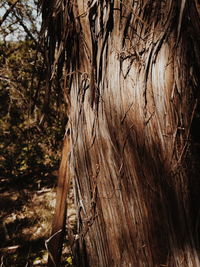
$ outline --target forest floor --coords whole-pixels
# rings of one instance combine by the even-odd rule
[[[35,178],[24,177],[13,179],[1,178],[0,183],[0,266],[2,267],[6,266],[13,267],[46,266],[48,254],[45,244],[45,241],[49,238],[51,230],[51,225],[55,206],[56,186],[56,178],[53,174],[41,179]],[[75,212],[73,204],[73,195],[71,191],[68,202],[68,219],[72,229],[75,225]],[[72,266],[72,261],[69,246],[65,245],[64,249],[62,266]]]

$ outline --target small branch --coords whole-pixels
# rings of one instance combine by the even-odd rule
[[[20,0],[18,0],[11,5],[10,6],[9,8],[5,13],[2,18],[0,22],[0,27],[2,24],[6,19],[12,11],[16,5]]]
[[[60,230],[55,233],[49,237],[50,238],[45,241],[45,246],[48,253],[54,265],[56,266],[56,264],[54,260],[54,258],[48,246],[49,242],[58,234],[63,231],[62,230],[61,228]]]
[[[3,263],[4,259],[4,256],[2,256],[1,259],[0,267],[3,267],[4,265],[4,261]]]
[[[179,16],[178,26],[177,33],[177,43],[178,43],[180,35],[181,27],[182,25],[183,15],[186,3],[186,0],[182,0],[181,3],[180,11]]]
[[[17,13],[16,15],[16,12],[13,12],[13,14],[16,18],[17,20],[18,18],[19,23],[27,34],[34,42],[36,45],[37,43],[37,41],[36,40],[30,31],[27,27],[23,22],[22,18],[19,17]],[[10,9],[13,5],[8,1],[8,5],[10,6]],[[21,0],[17,0],[17,2],[19,1]],[[19,10],[21,9],[17,9],[17,11]],[[13,8],[12,9],[13,11]]]
[[[19,24],[23,27],[24,30],[27,34],[34,42],[36,45],[37,43],[37,41],[36,40],[27,27],[16,13],[14,13],[14,16],[19,20]]]

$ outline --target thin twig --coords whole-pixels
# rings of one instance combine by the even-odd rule
[[[1,259],[1,263],[0,267],[3,267],[4,266],[3,259],[4,261],[4,256],[2,256]]]
[[[16,5],[20,0],[17,0],[17,1],[13,3],[5,13],[2,18],[0,22],[0,27],[2,24],[6,19],[12,11]]]
[[[48,246],[48,244],[55,236],[61,232],[62,232],[62,229],[59,230],[48,238],[49,239],[45,240],[45,247],[54,265],[56,266],[56,264],[52,255]]]

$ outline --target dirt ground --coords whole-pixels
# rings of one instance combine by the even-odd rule
[[[24,177],[13,179],[1,178],[0,183],[0,267],[8,266],[11,267],[46,266],[48,254],[45,245],[45,241],[49,238],[51,230],[51,224],[55,205],[56,185],[56,176],[50,175],[40,179]],[[68,213],[68,220],[71,228],[75,227],[75,212],[73,204],[73,194],[71,191],[68,201],[69,212]],[[69,247],[65,243],[62,266],[72,266],[72,261]]]

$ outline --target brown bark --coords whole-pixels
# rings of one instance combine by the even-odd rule
[[[69,116],[71,150],[70,155],[70,167],[75,184],[78,219],[78,237],[75,244],[74,251],[77,266],[175,266],[191,267],[200,266],[199,243],[200,178],[199,169],[199,136],[196,126],[199,122],[199,78],[200,56],[199,50],[200,30],[200,12],[197,0],[181,1],[132,0],[128,1],[83,1],[76,0],[68,2],[63,13],[68,26],[62,33],[57,50],[65,53],[71,104]]]
[[[47,242],[48,254],[49,252],[48,262],[47,266],[49,267],[60,266],[60,262],[62,250],[62,247],[64,239],[65,234],[66,214],[66,200],[68,192],[69,192],[70,184],[69,168],[67,163],[69,154],[69,138],[66,136],[64,140],[63,148],[62,153],[62,158],[59,171],[57,190],[56,197],[56,202],[55,213],[52,226],[52,231],[51,236]]]

